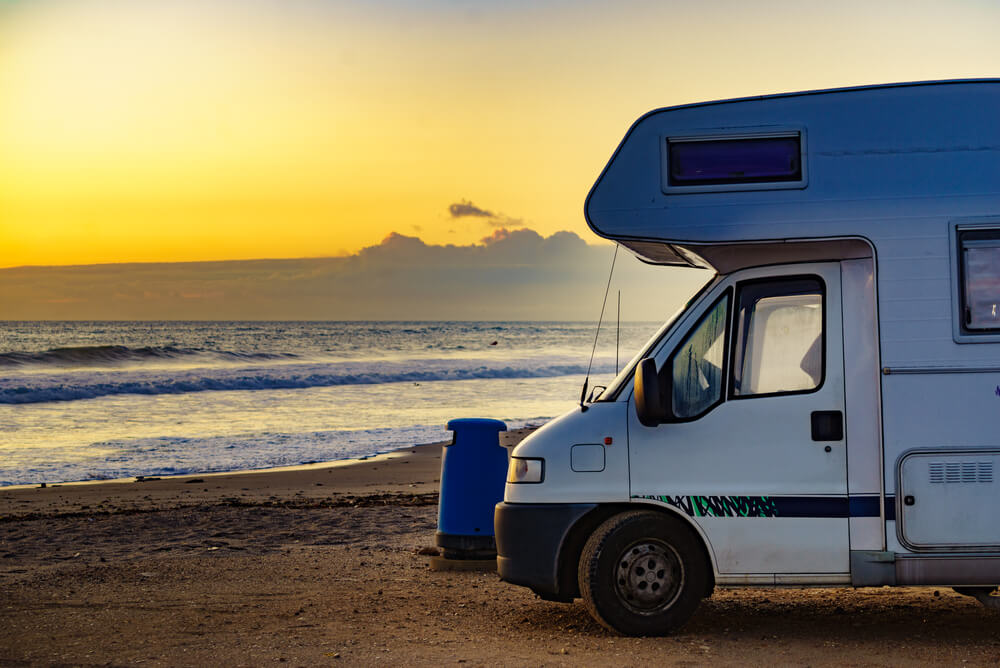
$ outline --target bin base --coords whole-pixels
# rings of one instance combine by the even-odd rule
[[[433,571],[490,571],[495,572],[497,569],[497,562],[495,558],[491,559],[451,559],[439,556],[435,556],[430,558],[429,568]]]
[[[447,559],[462,560],[495,560],[497,553],[494,535],[462,535],[448,534],[438,531],[435,535],[435,544],[441,548],[443,557]]]

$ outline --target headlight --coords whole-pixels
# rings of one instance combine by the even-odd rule
[[[531,459],[512,457],[509,463],[507,481],[509,483],[539,483],[543,481],[544,464],[544,460],[540,459]]]

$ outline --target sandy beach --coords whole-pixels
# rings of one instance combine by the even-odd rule
[[[735,665],[739,664],[822,665],[1000,665],[1000,616],[947,589],[718,589],[680,632],[667,638],[639,639],[616,637],[593,622],[579,602],[568,605],[542,601],[527,590],[500,582],[494,572],[432,572],[426,552],[434,543],[442,446],[429,444],[361,461],[285,470],[0,490],[0,665],[377,665]],[[522,434],[514,431],[503,438],[516,441]]]

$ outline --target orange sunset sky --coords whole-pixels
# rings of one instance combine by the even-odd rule
[[[990,2],[711,2],[568,2],[245,0],[7,0],[0,3],[0,266],[343,256],[379,243],[392,231],[432,244],[472,244],[499,228],[527,227],[545,236],[567,229],[596,244],[581,215],[585,194],[630,123],[650,108],[707,99],[890,81],[1000,75],[1000,5]],[[473,210],[448,207],[465,204],[492,215],[452,215]]]

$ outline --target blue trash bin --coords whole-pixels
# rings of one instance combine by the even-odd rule
[[[444,558],[457,559],[488,559],[496,556],[493,522],[495,505],[502,501],[508,464],[507,450],[499,445],[499,432],[508,430],[505,423],[497,419],[452,419],[446,427],[454,433],[453,441],[443,449],[436,545],[442,549]]]

